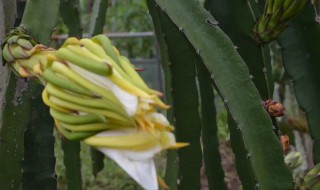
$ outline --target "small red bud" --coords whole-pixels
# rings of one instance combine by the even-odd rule
[[[290,146],[289,139],[288,135],[281,135],[280,139],[282,146],[284,154],[285,153],[287,153],[287,150],[288,152]]]
[[[137,72],[144,71],[146,70],[143,68],[135,68],[135,69]]]
[[[264,107],[268,113],[271,117],[280,117],[284,115],[284,109],[281,103],[276,102],[272,100],[266,100],[263,104]]]

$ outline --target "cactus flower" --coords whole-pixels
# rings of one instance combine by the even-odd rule
[[[12,66],[22,77],[38,77],[45,86],[42,96],[44,103],[50,107],[50,113],[54,119],[58,131],[66,138],[72,140],[83,140],[87,144],[96,148],[112,159],[145,189],[152,190],[158,189],[156,170],[153,157],[156,153],[169,148],[178,148],[188,145],[184,143],[176,143],[172,130],[174,129],[163,114],[157,112],[158,109],[168,109],[169,107],[160,100],[161,93],[149,88],[136,72],[134,67],[126,57],[120,55],[117,49],[113,47],[108,38],[102,34],[89,39],[68,38],[61,48],[57,50],[49,49],[41,45],[29,45],[26,50],[21,48],[13,54],[8,50],[3,56],[10,65],[18,65],[19,67]],[[20,43],[14,43],[15,46],[20,47]],[[11,50],[6,43],[5,48]],[[25,64],[20,65],[21,61]],[[24,75],[21,69],[26,73]]]

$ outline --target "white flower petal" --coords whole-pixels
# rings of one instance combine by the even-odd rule
[[[138,97],[128,93],[120,88],[116,85],[113,83],[106,77],[101,76],[88,71],[80,67],[69,62],[68,61],[68,66],[75,72],[82,76],[93,83],[107,89],[112,91],[118,99],[121,102],[129,116],[133,116],[136,112],[138,107]]]
[[[156,147],[150,150],[138,152],[130,151],[120,150],[105,148],[97,148],[107,156],[113,160],[122,168],[138,183],[146,190],[158,190],[158,184],[156,170],[154,162],[152,158],[154,154],[160,151],[161,149],[160,147]]]

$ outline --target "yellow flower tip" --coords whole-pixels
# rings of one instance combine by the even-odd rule
[[[152,94],[158,96],[158,97],[162,97],[163,95],[163,93],[155,90],[152,90]]]
[[[159,107],[160,108],[165,109],[166,110],[170,108],[171,106],[164,103],[160,100],[158,101],[154,101],[152,104]]]
[[[140,116],[136,116],[135,119],[137,125],[140,129],[144,130],[148,129],[147,128],[143,120]]]
[[[168,109],[172,107],[169,105],[167,105],[163,103],[161,106],[161,108],[166,109]]]
[[[43,75],[43,71],[42,71],[40,63],[38,64],[37,64],[33,67],[33,71],[34,73],[39,75],[42,76]]]
[[[51,54],[48,54],[47,57],[47,63],[48,65],[47,66],[51,65],[52,63],[58,59],[55,55]]]
[[[169,187],[165,182],[160,176],[157,176],[157,179],[159,186],[166,190],[171,189]]]
[[[174,131],[175,128],[171,125],[167,126],[166,125],[165,129],[171,132]]]
[[[168,147],[168,149],[177,149],[182,148],[190,145],[188,144],[190,143],[175,143],[177,144]]]

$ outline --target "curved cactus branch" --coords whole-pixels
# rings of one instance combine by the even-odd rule
[[[0,170],[1,170],[0,175],[0,189],[6,189],[11,190],[18,189],[21,185],[22,176],[21,173],[22,167],[21,163],[23,155],[24,149],[24,132],[28,124],[29,120],[29,115],[25,114],[30,112],[30,99],[34,92],[34,87],[39,84],[34,83],[29,85],[22,79],[18,79],[13,75],[11,75],[6,93],[5,101],[6,103],[2,113],[2,120],[0,138],[1,138],[0,151],[0,157],[1,161]]]
[[[172,76],[170,68],[170,63],[168,55],[167,47],[161,25],[158,10],[154,5],[154,0],[147,0],[149,12],[153,20],[154,28],[156,35],[158,44],[160,48],[161,62],[164,74],[165,86],[165,95],[166,103],[170,105],[173,103],[171,91],[171,82]],[[178,165],[177,150],[167,150],[167,158],[165,176],[165,181],[170,188],[170,189],[175,190],[177,189],[178,169],[179,171]],[[167,110],[167,117],[169,122],[175,125],[173,113],[174,107]]]
[[[172,74],[172,92],[174,112],[177,141],[188,142],[190,145],[178,151],[179,159],[179,164],[178,189],[200,189],[200,170],[202,163],[202,156],[200,142],[200,136],[201,126],[198,108],[199,107],[198,92],[196,82],[196,76],[195,53],[181,34],[178,29],[170,20],[167,16],[160,12],[160,19],[163,31],[165,35],[165,40],[167,44],[168,52],[170,63],[170,67]]]
[[[261,99],[257,90],[252,82],[247,68],[243,60],[235,50],[234,46],[230,40],[220,29],[217,25],[217,21],[207,12],[201,7],[197,1],[193,0],[186,3],[182,0],[169,1],[167,0],[156,0],[157,5],[175,24],[185,35],[201,57],[223,97],[225,102],[238,125],[243,135],[245,144],[249,152],[248,157],[251,160],[254,172],[257,177],[257,188],[279,190],[292,189],[293,184],[292,177],[283,160],[281,147],[276,137],[273,132],[271,120],[261,105]]]
[[[89,33],[93,36],[98,34],[103,33],[103,29],[105,22],[106,14],[109,2],[110,1],[100,0],[95,0],[94,2],[93,9],[90,21]]]
[[[226,184],[224,180],[224,172],[221,163],[221,159],[219,149],[218,129],[217,124],[216,116],[215,99],[214,90],[210,78],[210,74],[204,66],[200,57],[196,57],[197,65],[196,63],[197,68],[199,85],[198,84],[200,95],[201,118],[202,132],[203,152],[205,168],[205,172],[208,180],[209,188],[210,189],[228,190]]]
[[[69,36],[72,36],[80,38],[82,37],[82,31],[83,29],[81,21],[81,15],[80,4],[79,0],[59,0],[60,2],[60,7],[59,5],[60,12],[61,18],[62,16],[63,22],[67,25],[68,29],[68,32]]]
[[[284,65],[287,74],[292,78],[296,97],[301,108],[306,112],[309,129],[314,142],[313,147],[314,160],[315,164],[320,163],[320,130],[319,126],[320,120],[319,113],[320,115],[320,101],[319,97],[320,91],[320,81],[318,73],[320,69],[319,63],[320,53],[318,46],[320,42],[320,25],[314,21],[314,15],[312,5],[308,4],[302,12],[297,18],[293,20],[290,27],[279,37],[279,42],[282,48]]]
[[[69,190],[76,189],[82,190],[81,166],[80,151],[80,141],[71,141],[67,139],[63,139],[61,144],[64,152],[63,160],[64,158],[64,164],[66,168],[66,174],[67,186]],[[67,26],[69,31],[68,32],[69,36],[81,38],[82,36],[82,28],[81,17],[80,4],[79,0],[60,0],[60,14],[62,17],[64,22]],[[102,167],[103,169],[103,164]]]
[[[36,41],[44,45],[49,45],[51,37],[52,32],[57,23],[58,17],[59,0],[52,0],[49,2],[45,0],[28,0],[24,13],[21,24],[21,26],[25,27]]]
[[[89,30],[90,35],[94,36],[95,35],[103,33],[103,29],[105,22],[106,14],[109,2],[104,0],[96,0],[95,2],[94,0],[93,10],[91,16]],[[101,170],[102,170],[104,166],[104,161],[103,163],[104,158],[104,154],[103,154],[99,151],[95,149],[91,148],[91,153],[93,165],[93,173],[95,177]]]
[[[0,175],[0,189],[18,189],[21,185],[21,164],[23,148],[23,133],[31,117],[43,114],[39,107],[39,112],[32,110],[32,99],[37,99],[41,100],[41,96],[35,96],[34,94],[43,90],[39,89],[39,84],[35,81],[26,84],[23,79],[16,80],[15,76],[11,76],[6,94],[6,101],[7,103],[3,109],[1,136],[2,142],[0,146],[0,157],[5,159],[11,163],[3,163],[2,166],[6,166],[4,170],[0,169],[5,176]],[[52,30],[56,23],[58,15],[58,1],[56,0],[49,1],[41,0],[28,0],[22,20],[22,26],[28,29],[31,34],[37,41],[47,45],[49,44]],[[53,150],[53,139],[49,138],[52,134],[53,122],[52,125],[45,125],[35,138],[40,138],[42,139],[37,139],[43,144],[49,145],[45,147],[37,146],[38,153],[34,155],[33,159],[42,159],[43,162],[39,163],[39,166],[45,163],[47,167],[38,169],[33,168],[36,173],[31,175],[37,175],[39,184],[47,180],[48,183],[43,184],[42,189],[55,189],[56,185],[56,181],[54,178],[54,167],[55,160]],[[12,178],[11,173],[20,173],[19,178]],[[29,127],[32,126],[37,126],[36,120],[32,120]],[[26,168],[28,163],[24,162],[24,168]],[[10,158],[9,151],[14,157]],[[11,114],[15,112],[15,116]],[[46,136],[46,138],[42,138],[40,137]],[[46,154],[46,158],[42,156]],[[31,115],[26,114],[31,112]],[[11,144],[15,146],[10,146]]]
[[[250,75],[261,96],[264,100],[272,98],[273,90],[273,82],[271,72],[270,55],[268,46],[261,46],[254,41],[251,37],[252,29],[255,23],[255,15],[259,14],[258,8],[256,3],[234,0],[229,1],[213,0],[207,0],[205,6],[215,18],[219,21],[219,25],[221,28],[228,36],[236,46],[235,47],[245,62],[249,69]],[[255,176],[253,174],[252,167],[250,162],[247,157],[248,153],[245,146],[241,135],[241,131],[237,130],[237,126],[235,122],[232,118],[229,111],[228,116],[228,125],[231,137],[231,144],[235,155],[237,171],[240,178],[245,189],[254,189],[256,184]]]

